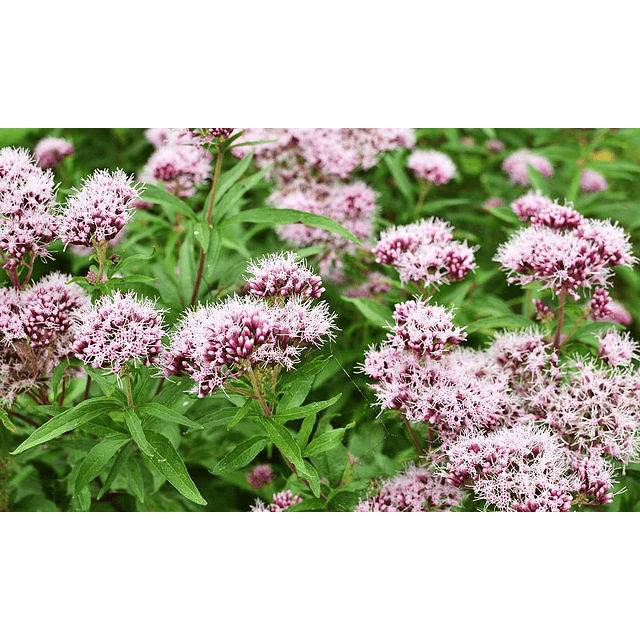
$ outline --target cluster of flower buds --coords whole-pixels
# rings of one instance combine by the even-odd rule
[[[255,489],[259,490],[273,482],[277,478],[273,472],[270,464],[262,464],[254,467],[250,472],[246,474],[246,478],[249,485]]]
[[[163,310],[156,309],[153,301],[146,298],[139,298],[132,292],[115,291],[112,295],[100,297],[93,305],[86,305],[75,312],[76,331],[73,348],[76,355],[83,362],[97,369],[105,369],[117,374],[130,362],[140,362],[147,367],[159,360],[163,353],[162,338],[164,334],[162,323]]]
[[[449,223],[437,218],[429,218],[404,226],[392,227],[382,232],[379,240],[372,250],[378,263],[391,265],[398,270],[401,282],[418,281],[435,286],[464,279],[468,273],[476,268],[474,258],[475,248],[469,247],[466,241],[453,240],[453,229]]]
[[[249,509],[253,512],[284,512],[294,505],[303,502],[303,500],[298,493],[294,496],[290,489],[279,493],[273,494],[273,504],[266,505],[262,500],[257,499],[255,504]]]
[[[601,173],[588,169],[582,171],[580,179],[580,189],[586,193],[596,193],[607,189],[608,185],[605,177]]]
[[[565,229],[577,229],[585,220],[583,216],[572,207],[572,203],[560,205],[537,192],[530,192],[512,202],[511,207],[514,212],[523,222],[527,222],[534,226],[543,226],[558,230]]]
[[[38,165],[44,169],[54,168],[60,164],[67,157],[71,155],[75,152],[74,146],[66,140],[52,137],[46,137],[37,144],[34,151],[34,155]]]
[[[82,289],[74,284],[66,284],[69,278],[55,272],[44,277],[30,287],[23,290],[0,288],[0,394],[2,404],[11,404],[17,394],[32,388],[49,379],[55,367],[73,353],[72,347],[74,339],[73,313],[88,301]]]
[[[200,146],[204,144],[211,144],[220,140],[226,140],[232,135],[235,130],[234,128],[187,128],[181,131],[180,138],[183,140]]]
[[[294,254],[269,255],[249,267],[253,277],[249,279],[247,295],[230,297],[222,301],[189,311],[184,315],[171,338],[171,345],[163,360],[164,376],[190,376],[196,383],[195,389],[201,397],[215,391],[229,381],[247,374],[251,376],[284,367],[292,370],[305,349],[321,346],[325,340],[333,338],[334,316],[324,301],[314,303],[322,283],[305,265],[297,262]],[[287,298],[283,292],[290,292]]]

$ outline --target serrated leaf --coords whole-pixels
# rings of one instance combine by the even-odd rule
[[[52,418],[35,431],[11,453],[16,455],[53,439],[80,426],[109,411],[121,407],[119,403],[114,400],[105,398],[90,398]]]
[[[197,215],[187,203],[179,198],[167,192],[165,188],[150,183],[146,183],[144,192],[140,198],[144,201],[167,206],[170,210],[182,212],[186,217],[193,220],[197,219]]]
[[[103,440],[97,444],[89,451],[81,464],[80,469],[76,477],[74,494],[76,494],[86,485],[97,476],[106,464],[118,451],[121,447],[130,441],[130,437],[117,435],[109,437]]]
[[[125,424],[126,424],[133,439],[143,453],[150,457],[155,457],[156,453],[148,441],[146,436],[140,419],[131,407],[127,407],[124,411]]]
[[[307,445],[303,453],[304,457],[310,457],[321,454],[334,448],[341,445],[346,428],[338,428],[320,435]]]
[[[138,407],[137,412],[142,415],[148,415],[153,416],[174,424],[179,424],[194,429],[201,430],[205,428],[202,425],[179,413],[161,404],[153,402],[153,403],[144,404]]]
[[[282,209],[266,207],[236,212],[226,217],[222,222],[223,226],[244,222],[257,223],[267,223],[271,225],[286,225],[300,223],[310,227],[323,229],[337,234],[352,241],[359,246],[363,243],[349,231],[332,219],[325,216],[289,209]]]
[[[244,467],[253,461],[257,455],[261,452],[268,441],[268,439],[262,436],[258,436],[242,442],[238,445],[221,460],[218,463],[211,471],[212,474],[218,475]]]
[[[161,475],[165,478],[184,496],[195,503],[201,505],[206,506],[207,503],[201,495],[193,481],[190,477],[184,463],[170,441],[165,437],[160,434],[153,432],[149,432],[148,437],[149,442],[158,454],[151,458],[150,462]]]
[[[353,298],[345,296],[341,296],[342,300],[356,307],[361,314],[374,325],[385,328],[392,324],[392,312],[387,307],[368,298],[357,297]]]

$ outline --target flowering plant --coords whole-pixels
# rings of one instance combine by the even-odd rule
[[[638,226],[639,129],[358,129],[156,128],[144,130],[24,130],[23,139],[6,144],[0,132],[0,511],[243,511],[274,513],[302,511],[634,511],[640,508],[640,423]]]

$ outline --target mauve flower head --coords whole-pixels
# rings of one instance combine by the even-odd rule
[[[589,193],[593,193],[605,190],[609,187],[605,178],[601,173],[588,169],[584,169],[581,174],[580,181],[580,187],[583,192]]]
[[[613,367],[624,367],[630,365],[632,361],[638,359],[640,345],[628,335],[620,333],[614,329],[612,329],[603,334],[599,334],[599,338],[598,357],[607,364]]]
[[[66,245],[73,244],[90,247],[110,241],[121,231],[133,213],[131,202],[140,199],[142,190],[139,185],[134,184],[132,176],[127,176],[120,168],[113,172],[98,169],[90,177],[83,180],[82,190],[75,189],[76,193],[69,197],[59,219],[59,236]]]
[[[476,499],[484,500],[487,507],[492,506],[501,511],[546,511],[565,512],[571,508],[572,478],[561,441],[547,429],[529,420],[517,422],[510,428],[501,429],[489,434],[472,432],[461,436],[447,451],[446,477],[453,486],[472,489]]]
[[[382,481],[376,494],[359,502],[356,508],[356,512],[414,512],[447,511],[460,506],[463,498],[463,493],[457,488],[446,482],[437,472],[433,465],[421,466],[410,464],[404,471],[391,478]]]
[[[155,147],[158,148],[166,144],[175,144],[179,142],[181,135],[181,129],[163,128],[151,128],[146,130],[144,134],[146,139]]]
[[[130,362],[140,362],[146,366],[156,362],[163,353],[162,338],[164,334],[162,323],[163,310],[156,309],[153,301],[143,297],[137,297],[135,293],[115,291],[111,295],[101,297],[92,305],[76,311],[76,337],[74,345],[75,354],[86,364],[91,364],[93,368],[107,369],[117,374]]]
[[[292,369],[306,348],[321,346],[326,339],[333,339],[334,317],[324,301],[313,305],[313,300],[294,297],[288,298],[283,307],[270,305],[266,300],[252,295],[230,297],[222,301],[185,312],[172,336],[169,349],[163,358],[164,376],[190,376],[196,383],[195,390],[201,398],[223,386],[227,380],[243,376],[248,367],[266,367],[281,366]]]
[[[13,270],[23,263],[25,255],[29,254],[43,258],[49,257],[47,248],[57,231],[57,220],[51,211],[55,203],[56,190],[51,169],[44,170],[36,165],[34,159],[25,148],[6,148],[0,149],[0,248],[4,254],[3,268]]]
[[[530,192],[512,202],[511,208],[521,220],[535,226],[544,226],[556,229],[575,229],[581,225],[584,220],[583,216],[572,207],[572,203],[559,204],[542,195],[538,192],[534,193]]]
[[[227,139],[232,135],[235,130],[234,128],[184,128],[180,134],[180,141],[184,143],[189,143],[201,146],[204,144],[211,144],[218,141]]]
[[[248,263],[248,272],[253,276],[247,279],[250,292],[254,295],[265,298],[288,298],[294,295],[316,299],[320,297],[324,291],[321,278],[315,275],[301,259],[292,251],[278,254],[268,254],[257,261]]]
[[[67,141],[63,139],[51,137],[46,137],[37,144],[34,151],[35,158],[39,166],[45,169],[56,167],[67,157],[73,154],[75,150],[73,145]]]
[[[529,186],[530,182],[527,170],[528,165],[532,167],[547,178],[553,176],[553,167],[547,158],[537,155],[526,149],[522,149],[512,154],[505,159],[502,164],[502,170],[508,174],[512,183],[524,186]]]
[[[569,361],[569,367],[562,384],[550,387],[543,402],[538,402],[535,410],[575,451],[584,455],[594,451],[613,457],[624,465],[638,460],[640,416],[640,376],[630,368],[599,366],[592,360],[574,358]]]
[[[592,297],[589,304],[590,311],[589,316],[595,320],[603,320],[610,312],[610,305],[612,301],[610,296],[605,288],[601,287],[595,287]]]
[[[273,504],[266,505],[259,498],[256,502],[250,509],[253,512],[282,512],[288,510],[288,508],[303,501],[299,494],[294,495],[290,490],[287,490],[279,493],[273,494]]]
[[[491,139],[486,141],[485,146],[488,150],[497,153],[504,151],[506,147],[504,143],[497,139]]]
[[[197,146],[181,143],[169,143],[159,146],[148,160],[139,177],[141,181],[152,184],[161,181],[169,193],[181,198],[193,196],[198,188],[206,183],[210,177],[212,156],[209,152]]]
[[[536,311],[536,320],[547,323],[551,322],[555,317],[555,313],[549,306],[544,304],[542,300],[536,299],[534,302],[534,307]]]
[[[580,296],[577,290],[597,286],[605,286],[612,273],[610,267],[635,264],[636,260],[631,254],[631,245],[623,229],[606,220],[584,220],[578,228],[558,231],[547,227],[530,226],[517,232],[505,243],[499,247],[495,259],[509,275],[508,282],[516,282],[522,286],[538,281],[558,295],[564,290],[577,300]]]
[[[438,360],[445,356],[453,348],[466,339],[466,335],[461,328],[453,326],[453,313],[444,307],[418,298],[404,303],[396,304],[393,318],[396,323],[387,337],[391,345],[401,350],[409,350],[414,352],[419,356]]]
[[[539,192],[541,191],[529,191],[528,193],[518,198],[511,203],[511,207],[514,213],[518,216],[521,221],[527,222],[535,215],[539,213],[542,209],[552,204],[554,202]]]
[[[250,472],[246,474],[246,478],[249,485],[258,490],[274,481],[276,477],[273,472],[270,464],[262,464],[254,467]]]
[[[466,240],[461,242],[453,240],[453,229],[449,223],[437,218],[430,218],[404,226],[390,228],[382,232],[379,240],[372,250],[377,262],[391,265],[398,270],[401,282],[422,281],[429,285],[438,285],[464,279],[468,273],[476,268],[474,257],[476,248],[469,247]]]
[[[456,168],[452,160],[446,154],[433,150],[417,150],[410,155],[407,162],[407,167],[418,177],[428,181],[438,186],[446,184],[455,176]]]

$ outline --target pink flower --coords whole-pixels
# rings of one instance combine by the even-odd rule
[[[599,334],[599,340],[598,357],[604,362],[613,367],[626,366],[630,365],[633,359],[638,359],[640,345],[626,334],[622,334],[612,329],[603,334]]]
[[[598,453],[590,453],[584,456],[571,454],[569,458],[571,467],[577,474],[573,490],[580,494],[579,502],[583,504],[596,505],[604,505],[609,504],[613,501],[614,495],[611,491],[613,487],[613,478],[614,470],[612,465],[601,457]]]
[[[258,490],[274,481],[276,477],[272,470],[271,465],[267,464],[255,466],[250,472],[246,474],[246,478],[249,485]]]
[[[607,220],[583,220],[579,228],[557,231],[547,227],[529,227],[517,232],[504,244],[500,246],[494,260],[501,263],[502,267],[509,275],[509,282],[516,282],[522,286],[537,281],[557,294],[564,290],[578,300],[578,289],[596,286],[606,286],[613,266],[634,264],[636,260],[631,254],[631,247],[628,237],[621,228]]]
[[[0,150],[0,256],[1,266],[9,271],[14,271],[24,264],[27,256],[38,256],[43,259],[49,256],[47,247],[56,234],[57,221],[52,211],[55,202],[56,192],[52,170],[38,167],[27,150],[20,148],[5,148]]]
[[[76,312],[77,329],[74,350],[77,356],[86,364],[91,364],[93,368],[108,369],[118,375],[124,366],[133,361],[149,366],[157,361],[163,353],[162,339],[164,332],[162,325],[162,316],[165,310],[157,310],[153,302],[146,298],[139,298],[132,292],[115,291],[112,295],[99,298],[95,304],[86,307]]]
[[[439,186],[448,183],[455,176],[456,168],[453,162],[446,154],[433,150],[417,150],[412,153],[409,158],[406,166],[417,175],[416,176]]]
[[[491,139],[486,141],[485,146],[488,150],[495,153],[499,153],[505,150],[506,146],[503,142],[497,139]]]
[[[180,138],[182,142],[190,142],[199,146],[203,144],[210,144],[219,139],[227,139],[232,135],[235,129],[233,128],[188,128],[181,131]]]
[[[34,153],[38,165],[44,169],[52,168],[58,165],[67,157],[73,154],[75,150],[73,145],[63,139],[51,137],[46,137],[36,145]]]
[[[65,244],[74,244],[90,247],[113,240],[133,214],[131,203],[140,199],[141,191],[139,185],[133,184],[133,177],[125,174],[120,168],[113,172],[106,170],[96,170],[89,178],[85,179],[81,190],[75,189],[76,193],[69,197],[59,219],[59,236]]]
[[[543,303],[542,300],[536,299],[534,302],[534,306],[536,310],[536,320],[547,323],[552,321],[556,315],[551,308]]]
[[[253,512],[282,512],[288,510],[288,508],[303,501],[299,494],[293,495],[290,490],[287,490],[273,495],[273,504],[269,505],[265,505],[262,501],[258,499],[255,504],[250,510]]]
[[[412,512],[445,511],[460,506],[463,498],[462,492],[449,484],[441,477],[437,473],[433,465],[427,467],[411,464],[401,473],[392,478],[383,480],[378,492],[369,498],[360,501],[356,508],[357,512]]]
[[[487,506],[493,506],[501,511],[547,511],[564,512],[570,510],[572,483],[562,444],[550,431],[530,421],[515,423],[511,428],[501,429],[490,434],[472,433],[461,436],[447,451],[446,473],[448,480],[453,486],[473,489],[476,499],[484,500]]]
[[[511,203],[511,208],[522,221],[527,222],[533,217],[540,213],[541,210],[554,203],[544,195],[543,197],[539,191],[529,191],[528,193],[518,198]]]
[[[553,168],[549,161],[544,157],[537,155],[526,149],[522,149],[512,154],[505,159],[502,164],[502,168],[509,176],[512,183],[524,186],[528,186],[530,182],[526,167],[530,166],[546,177],[551,177],[553,174]]]
[[[606,289],[602,287],[596,287],[590,302],[590,317],[595,320],[603,320],[611,311],[610,305],[612,301]]]
[[[325,290],[322,286],[322,280],[309,269],[304,261],[291,252],[277,254],[269,254],[258,261],[249,263],[248,271],[253,276],[248,279],[249,289],[252,294],[259,297],[276,298],[286,298],[296,295],[313,299],[319,298]]]
[[[631,315],[627,310],[619,301],[611,300],[607,306],[605,314],[600,316],[600,321],[607,322],[614,322],[625,325],[629,325],[634,321]]]
[[[515,200],[511,205],[512,209],[521,220],[527,222],[535,226],[544,226],[556,229],[575,229],[581,225],[584,220],[583,216],[572,208],[571,203],[568,203],[563,206],[539,194],[539,192],[534,193],[531,192]]]
[[[609,187],[605,178],[601,173],[588,169],[584,169],[581,174],[580,183],[580,187],[583,192],[589,193],[593,193],[605,190]]]

